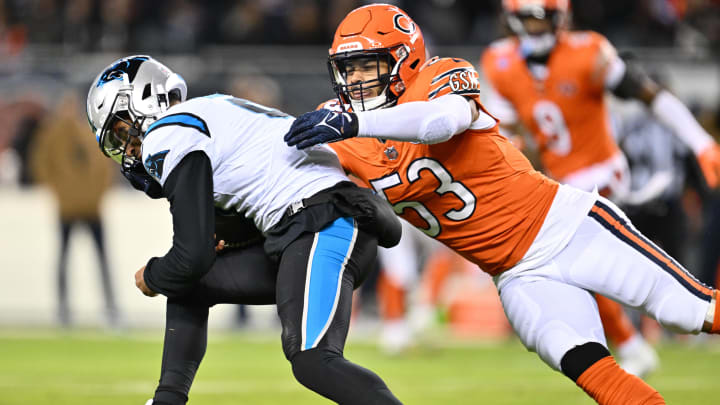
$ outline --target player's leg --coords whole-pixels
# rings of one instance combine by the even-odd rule
[[[189,392],[197,370],[205,353],[207,342],[207,326],[209,307],[205,305],[200,305],[176,299],[167,299],[166,323],[160,380],[153,399],[153,405],[183,405],[187,402]]]
[[[632,405],[665,404],[658,393],[639,378],[626,372],[619,367],[607,349],[604,335],[595,300],[588,291],[564,283],[559,275],[558,265],[552,262],[538,269],[517,274],[500,283],[500,297],[509,320],[522,342],[529,350],[534,351],[549,365],[569,377],[601,405]]]
[[[602,323],[608,340],[615,348],[618,361],[623,369],[632,374],[643,377],[656,369],[660,363],[655,351],[634,326],[622,306],[616,302],[599,294],[595,294]]]
[[[323,396],[342,404],[400,404],[384,383],[375,373],[350,362],[342,356],[350,322],[353,289],[359,286],[372,268],[377,246],[376,238],[358,230],[352,218],[340,218],[318,232],[305,234],[288,245],[283,252],[280,263],[277,285],[277,306],[283,329],[282,335],[283,349],[287,358],[291,362],[294,375],[300,383]]]
[[[409,293],[417,283],[418,273],[418,255],[413,238],[416,231],[407,221],[400,221],[403,225],[403,235],[399,244],[392,248],[378,248],[378,255],[381,265],[381,273],[378,279],[377,292],[378,301],[382,323],[382,328],[380,338],[380,346],[386,353],[393,354],[403,351],[413,342],[413,332],[408,319]]]
[[[219,255],[209,272],[199,280],[197,285],[190,294],[184,297],[167,301],[165,337],[160,381],[155,394],[153,405],[184,405],[187,401],[193,379],[205,353],[207,342],[207,324],[209,307],[218,303],[271,304],[275,302],[275,283],[277,271],[277,265],[268,259],[261,245],[255,245],[244,249],[227,251]]]
[[[698,333],[702,330],[709,331],[718,331],[720,327],[713,314],[717,304],[714,299],[715,291],[699,282],[676,261],[638,232],[629,222],[622,212],[609,201],[603,199],[596,203],[586,220],[581,225],[570,243],[589,246],[575,257],[561,254],[555,259],[568,262],[563,266],[564,272],[563,277],[570,283],[596,292],[629,306],[641,308],[666,328],[683,333]]]

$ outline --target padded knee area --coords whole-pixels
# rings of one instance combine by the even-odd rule
[[[575,347],[567,352],[563,357],[561,361],[561,369],[564,374],[572,380],[576,382],[580,375],[591,366],[601,359],[610,356],[608,349],[601,344],[596,342],[589,342]]]
[[[327,374],[332,364],[333,358],[342,359],[341,355],[334,354],[327,350],[317,348],[309,350],[297,352],[290,360],[293,372],[297,380],[305,385],[308,381],[322,378],[322,374]]]

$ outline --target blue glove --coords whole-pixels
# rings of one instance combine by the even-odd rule
[[[302,149],[319,144],[339,141],[345,139],[357,136],[358,132],[358,122],[356,114],[348,112],[336,112],[326,109],[321,109],[303,114],[294,121],[289,131],[285,134],[284,139],[289,146],[297,146],[298,149]]]

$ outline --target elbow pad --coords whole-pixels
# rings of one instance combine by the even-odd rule
[[[448,140],[457,132],[459,125],[452,115],[434,114],[422,121],[419,136],[419,142],[425,144],[431,144],[440,143]]]

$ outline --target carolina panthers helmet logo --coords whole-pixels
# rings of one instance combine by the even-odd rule
[[[150,154],[145,161],[144,165],[146,169],[149,174],[157,179],[161,179],[162,177],[164,161],[166,156],[169,152],[169,150],[164,150],[154,154]]]
[[[122,80],[123,74],[127,74],[130,81],[134,79],[141,64],[149,59],[148,57],[134,57],[129,59],[123,60],[109,68],[101,75],[96,87],[100,87],[109,82],[116,80]]]

